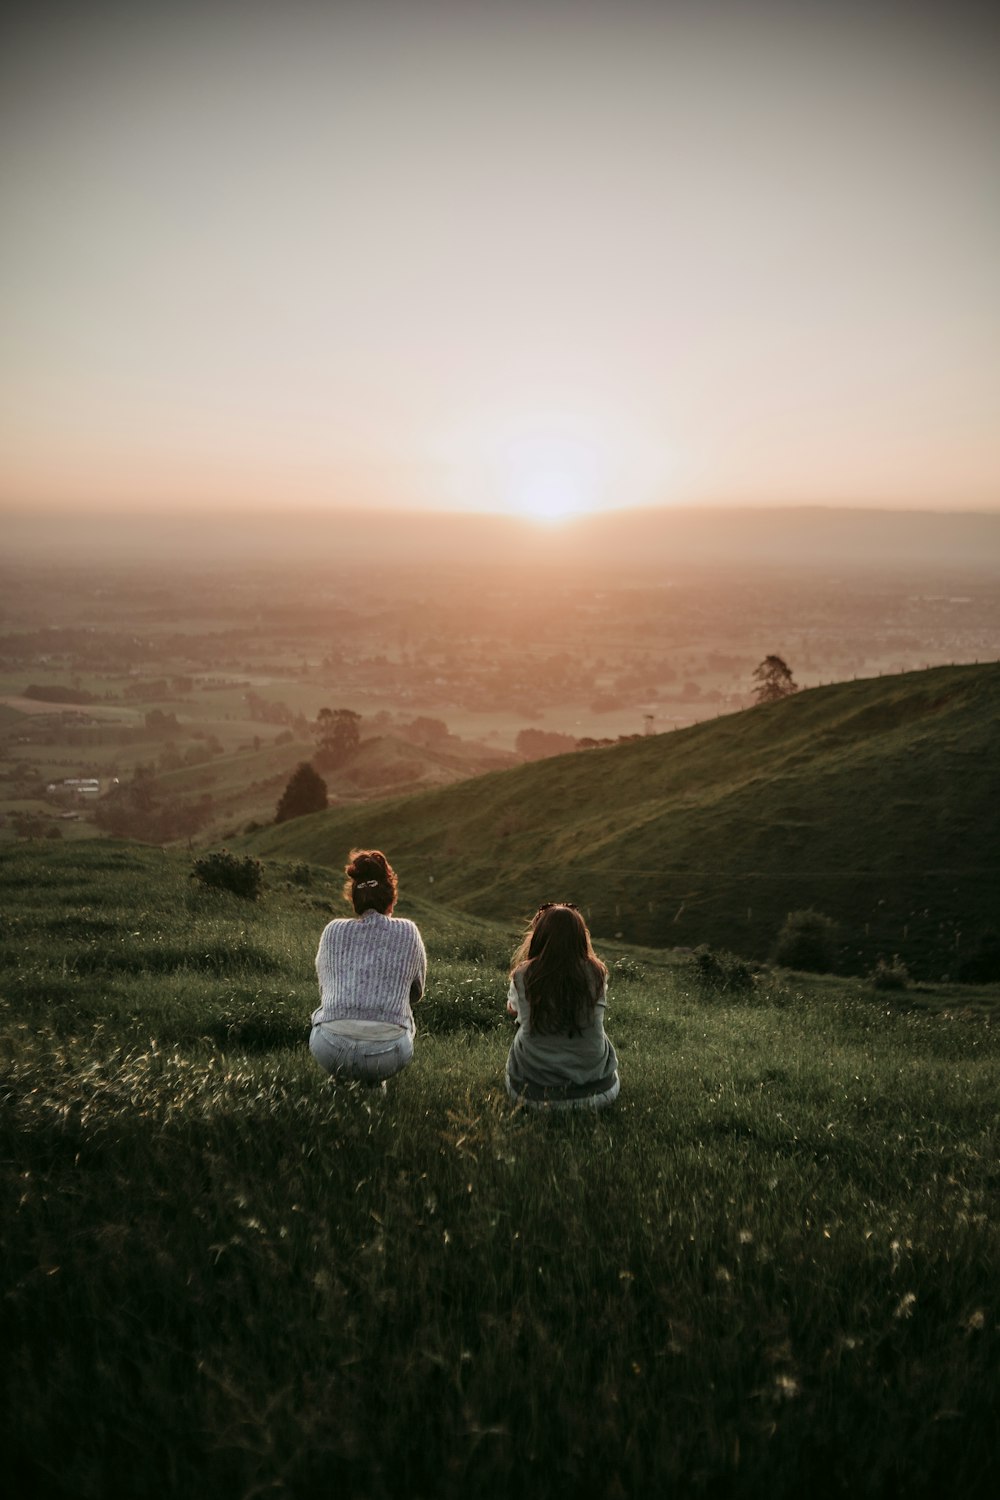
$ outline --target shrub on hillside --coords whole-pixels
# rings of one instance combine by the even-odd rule
[[[870,975],[872,986],[879,991],[899,991],[907,988],[910,981],[910,974],[906,965],[897,953],[889,963],[880,955]]]
[[[831,972],[835,966],[835,953],[836,925],[831,918],[810,908],[789,913],[778,935],[772,955],[772,961],[784,967],[818,973]]]
[[[726,951],[714,951],[706,944],[696,950],[689,961],[688,967],[693,982],[704,993],[718,995],[723,994],[733,996],[751,994],[754,990],[756,981],[753,969],[746,961]]]
[[[260,894],[263,882],[263,869],[259,861],[249,856],[241,858],[224,849],[210,853],[194,860],[191,876],[210,888],[226,890],[243,899],[256,900]]]

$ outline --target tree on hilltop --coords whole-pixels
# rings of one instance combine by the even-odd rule
[[[295,817],[324,810],[327,805],[327,785],[309,762],[302,762],[292,775],[278,803],[274,822],[279,823]]]
[[[768,703],[777,701],[796,692],[798,688],[793,678],[791,669],[779,655],[770,654],[754,669],[753,676],[756,683],[754,694],[758,704]]]

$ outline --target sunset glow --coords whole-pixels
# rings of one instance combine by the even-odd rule
[[[136,11],[126,28],[111,4],[66,8],[57,26],[29,7],[7,35],[0,158],[7,226],[0,290],[0,509],[448,508],[557,520],[620,507],[709,504],[991,508],[999,503],[998,384],[1000,221],[994,166],[1000,119],[988,12],[971,6],[843,9],[769,3],[476,6],[441,0],[244,10],[237,28],[222,3]]]

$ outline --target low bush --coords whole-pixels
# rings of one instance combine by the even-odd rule
[[[756,983],[753,969],[745,960],[725,951],[715,951],[706,945],[695,951],[689,962],[689,971],[694,982],[702,991],[714,994],[745,995],[753,992]]]
[[[907,988],[910,981],[910,974],[906,965],[897,953],[889,963],[880,955],[870,975],[872,986],[879,991],[899,991]]]
[[[259,861],[250,856],[240,857],[222,849],[202,856],[194,861],[191,876],[209,888],[225,890],[243,899],[256,900],[261,892],[263,884],[263,868]]]
[[[779,933],[771,956],[773,962],[782,966],[806,972],[823,973],[831,972],[835,967],[835,955],[836,925],[831,918],[810,908],[789,913]]]

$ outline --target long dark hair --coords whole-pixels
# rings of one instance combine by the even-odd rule
[[[378,850],[355,850],[351,851],[348,865],[344,868],[347,879],[343,888],[343,898],[352,905],[356,914],[360,915],[369,910],[374,910],[383,914],[391,910],[397,898],[398,882],[396,875],[384,854]]]
[[[594,954],[589,931],[579,911],[569,904],[547,904],[538,909],[513,959],[511,972],[525,964],[524,987],[531,1011],[531,1030],[540,1034],[573,1033],[590,1021],[607,973],[606,965]]]

